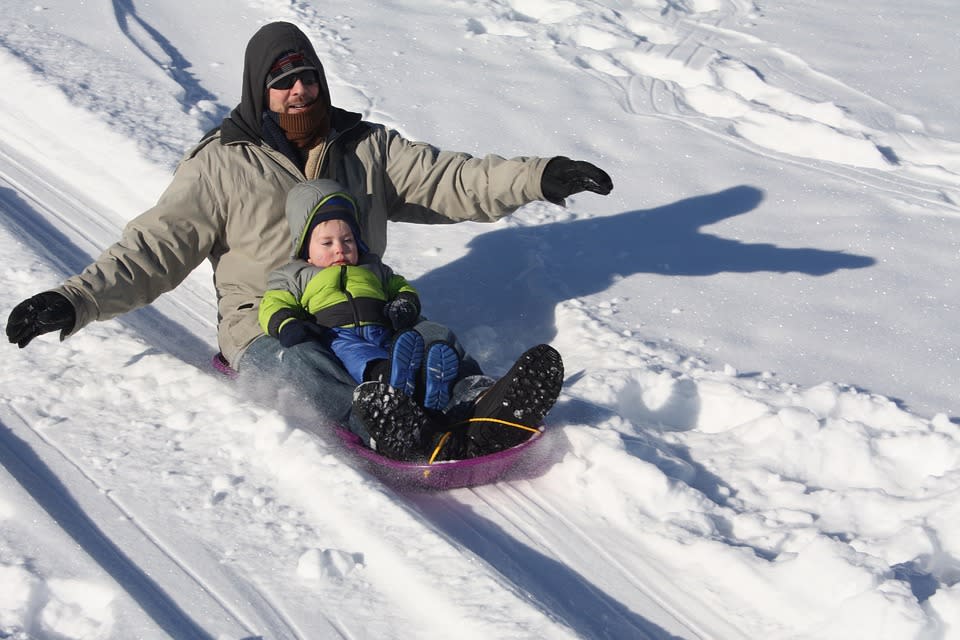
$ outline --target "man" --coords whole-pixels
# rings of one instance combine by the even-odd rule
[[[429,224],[464,220],[495,221],[529,202],[544,199],[560,204],[566,196],[586,190],[607,195],[613,187],[609,175],[591,164],[562,158],[475,158],[467,154],[442,151],[427,144],[406,140],[393,130],[332,105],[322,65],[307,37],[293,24],[278,22],[265,25],[249,41],[245,54],[241,100],[238,106],[180,162],[172,181],[155,206],[128,223],[120,240],[78,275],[19,304],[11,313],[6,329],[9,340],[23,348],[37,335],[60,330],[62,341],[94,320],[105,320],[140,307],[179,285],[204,259],[211,262],[218,299],[218,340],[223,356],[247,381],[276,381],[279,386],[298,384],[303,397],[314,398],[315,409],[326,418],[346,424],[352,411],[354,382],[334,356],[313,349],[283,348],[277,340],[261,333],[257,312],[269,273],[288,259],[289,238],[284,212],[285,195],[295,185],[309,179],[330,178],[344,185],[356,201],[363,236],[373,253],[385,253],[387,220]],[[474,360],[464,355],[454,401],[466,402],[486,385]],[[425,337],[456,341],[443,327],[423,322],[417,328]],[[363,436],[365,428],[354,416],[348,424]],[[416,420],[403,408],[402,420]]]

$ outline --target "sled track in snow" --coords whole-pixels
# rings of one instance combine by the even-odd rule
[[[87,232],[73,222],[63,212],[72,211],[81,212],[85,221],[94,223],[97,229],[105,234],[116,233],[116,224],[112,225],[91,207],[71,197],[68,190],[61,185],[53,184],[31,169],[28,162],[7,147],[0,145],[0,204],[4,209],[6,224],[14,226],[17,237],[31,238],[35,247],[64,274],[71,274],[80,270],[92,260],[91,252],[95,250],[98,241]]]
[[[123,222],[100,212],[95,205],[79,198],[73,185],[52,182],[48,172],[37,171],[28,159],[6,145],[0,144],[0,206],[5,214],[0,219],[0,224],[8,226],[15,237],[29,240],[30,247],[56,268],[64,278],[80,272],[106,247],[120,237]],[[121,323],[128,324],[149,339],[154,346],[196,366],[204,367],[213,348],[190,331],[175,325],[189,323],[193,326],[209,326],[211,337],[215,332],[210,319],[215,317],[215,308],[203,291],[185,281],[180,288],[191,297],[164,297],[147,307],[120,318]],[[166,327],[165,331],[156,331],[158,325]],[[181,330],[170,330],[171,325]]]
[[[63,449],[29,425],[25,417],[13,406],[0,406],[0,461],[24,489],[101,568],[171,637],[216,638],[205,629],[204,621],[216,620],[247,637],[260,637],[257,631],[269,631],[269,637],[299,639],[304,637],[276,604],[247,581],[240,579],[233,582],[244,587],[228,597],[213,586],[212,582],[179,559],[173,549],[147,527],[136,514],[121,504]],[[133,558],[125,553],[125,547],[136,549],[141,557]],[[203,612],[202,618],[184,609],[188,602],[192,611]],[[145,548],[155,550],[146,558],[142,556]],[[243,611],[231,601],[244,603]],[[166,585],[176,586],[176,595]],[[88,487],[77,493],[76,487]],[[150,576],[163,576],[161,581]],[[98,514],[95,520],[88,514]]]
[[[257,637],[256,628],[267,632],[270,637],[298,639],[305,637],[271,598],[241,576],[229,576],[226,582],[234,592],[229,598],[213,586],[213,581],[177,557],[174,546],[150,530],[134,510],[124,506],[61,446],[35,429],[30,420],[9,402],[0,406],[0,460],[27,492],[97,564],[101,566],[159,626],[173,637],[214,638],[204,628],[203,621],[219,619],[243,637]],[[66,277],[85,268],[105,238],[119,235],[119,224],[96,211],[95,207],[74,197],[71,187],[53,183],[14,150],[0,144],[0,207],[4,212],[3,221],[15,238],[22,239]],[[205,360],[208,346],[188,332],[158,332],[153,325],[177,325],[155,309],[144,309],[130,318],[131,323],[161,349]],[[149,559],[128,555],[125,550],[154,549]],[[191,616],[183,607],[188,601],[194,610],[204,610],[203,617]],[[66,486],[89,487],[79,496],[73,496]],[[229,568],[211,559],[221,573],[229,573]],[[174,591],[164,587],[172,580],[177,583]],[[162,585],[150,576],[165,576]],[[242,610],[230,602],[243,603]],[[170,333],[182,337],[167,338]]]
[[[638,601],[648,601],[652,608],[659,609],[669,616],[688,633],[684,637],[709,638],[721,622],[715,617],[710,620],[711,626],[706,628],[698,624],[692,616],[672,604],[682,601],[687,612],[695,608],[704,611],[710,611],[707,605],[691,606],[689,595],[678,593],[670,585],[670,576],[659,567],[645,559],[647,554],[633,555],[630,560],[633,565],[639,565],[643,572],[630,571],[617,557],[615,553],[587,534],[581,527],[564,515],[562,508],[549,497],[539,492],[529,482],[501,487],[501,496],[509,498],[512,503],[527,512],[537,513],[563,526],[541,528],[543,543],[549,548],[580,550],[584,557],[571,559],[571,564],[583,571],[599,565],[606,565],[610,569],[604,573],[609,577],[615,577],[623,587],[616,589],[618,593],[636,592]],[[667,638],[662,629],[653,628],[651,638]],[[740,634],[736,629],[728,628],[723,637],[734,638]],[[496,508],[498,503],[487,500],[491,507]],[[654,585],[664,585],[657,589]]]
[[[437,530],[458,546],[475,554],[499,572],[505,581],[560,619],[582,638],[673,640],[684,638],[708,638],[721,622],[706,605],[690,602],[688,596],[663,585],[669,585],[669,576],[651,564],[630,559],[634,568],[642,564],[643,573],[632,572],[611,552],[580,530],[551,499],[536,490],[536,481],[518,480],[442,494],[419,494],[405,498]],[[704,629],[689,612],[697,610],[707,612],[708,626]],[[595,584],[590,576],[604,576],[606,584]],[[739,631],[728,629],[724,637],[741,637]],[[683,601],[683,608],[670,604]]]

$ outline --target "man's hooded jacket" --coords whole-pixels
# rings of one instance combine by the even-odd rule
[[[409,141],[388,127],[362,120],[362,116],[332,106],[322,65],[307,37],[294,25],[282,22],[265,25],[250,40],[245,54],[241,102],[218,127],[186,154],[156,205],[127,224],[122,238],[82,272],[55,290],[68,298],[76,309],[75,332],[94,320],[106,320],[152,302],[157,296],[176,287],[205,259],[211,263],[218,302],[218,341],[225,358],[235,366],[246,347],[262,333],[257,313],[269,273],[288,260],[289,234],[284,214],[285,195],[294,185],[309,179],[330,178],[345,186],[357,204],[360,228],[371,251],[382,256],[386,247],[388,220],[431,224],[466,220],[494,221],[535,200],[542,199],[541,176],[549,158],[504,158],[492,155],[482,158],[440,150],[428,144]],[[330,110],[330,134],[300,162],[264,141],[265,82],[272,62],[289,50],[299,51],[318,68],[321,95]]]

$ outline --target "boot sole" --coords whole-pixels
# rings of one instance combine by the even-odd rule
[[[426,409],[439,411],[445,408],[450,400],[451,386],[459,372],[459,357],[454,349],[448,345],[443,343],[432,345],[427,351],[425,371],[426,378],[424,400],[423,404]]]
[[[413,331],[406,331],[395,337],[392,350],[390,384],[409,397],[413,397],[416,391],[417,377],[423,361],[424,351],[424,342],[420,334]]]
[[[555,403],[561,391],[564,373],[562,359],[559,353],[548,345],[539,345],[525,352],[507,374],[478,401],[474,418],[488,417],[537,428]],[[473,421],[468,430],[471,454],[475,456],[496,452],[516,445],[528,439],[533,434],[526,430],[494,422]]]
[[[361,385],[354,391],[353,408],[368,430],[373,440],[376,451],[386,457],[404,461],[413,460],[424,457],[423,435],[428,423],[428,418],[421,408],[408,397],[384,382],[369,382]]]

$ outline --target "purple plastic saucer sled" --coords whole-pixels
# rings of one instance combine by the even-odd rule
[[[359,437],[339,426],[334,429],[348,451],[363,463],[369,471],[390,484],[402,487],[435,490],[446,490],[492,483],[505,478],[510,471],[518,467],[533,445],[542,438],[543,427],[529,439],[506,450],[469,459],[433,462],[404,462],[384,457],[363,444]]]
[[[516,469],[529,452],[529,448],[542,438],[543,428],[527,440],[506,450],[470,459],[433,462],[404,462],[384,457],[363,444],[359,437],[343,427],[334,426],[335,432],[347,451],[363,464],[369,471],[384,481],[396,486],[432,490],[445,490],[487,484],[503,479],[512,470]],[[218,352],[211,360],[212,367],[218,372],[232,379],[238,374]]]
[[[229,378],[233,379],[237,377],[237,371],[233,369],[220,352],[217,352],[211,359],[211,365],[217,372]]]

